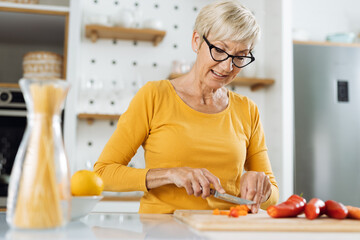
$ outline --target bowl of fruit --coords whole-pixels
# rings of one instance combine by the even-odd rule
[[[95,206],[103,197],[101,194],[104,188],[103,180],[94,172],[87,170],[80,170],[75,172],[71,179],[71,192],[72,196],[71,201],[71,220],[77,220],[87,215],[92,211]]]

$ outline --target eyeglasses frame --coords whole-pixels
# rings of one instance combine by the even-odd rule
[[[235,67],[239,68],[243,68],[251,63],[255,61],[255,57],[253,55],[251,51],[249,52],[250,56],[236,56],[228,54],[227,52],[222,49],[217,47],[210,43],[204,35],[203,34],[203,38],[204,40],[207,44],[209,48],[210,54],[213,60],[217,62],[219,62],[226,61],[230,56],[232,59],[232,63]],[[228,56],[225,59],[221,60],[216,60],[212,55],[211,50],[214,48],[218,49],[223,52]],[[252,59],[251,60],[250,62],[245,65],[239,67],[234,63],[234,59],[235,57],[248,58]]]

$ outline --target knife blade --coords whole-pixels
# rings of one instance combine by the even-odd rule
[[[214,196],[216,198],[229,202],[241,205],[246,204],[248,205],[255,204],[255,202],[245,199],[241,198],[228,194],[225,193],[223,194],[220,193],[214,189],[211,188],[210,190],[210,194]]]

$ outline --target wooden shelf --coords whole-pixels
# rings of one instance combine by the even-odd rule
[[[0,83],[0,87],[7,88],[20,88],[19,84],[13,83]]]
[[[49,48],[54,52],[56,48],[61,47],[57,53],[62,53],[63,57],[63,74],[62,78],[66,79],[67,57],[68,34],[69,20],[69,7],[63,6],[57,6],[37,4],[20,4],[16,3],[0,2],[0,28],[1,30],[0,37],[3,43],[21,44],[21,51],[25,51],[21,56],[29,51],[34,51],[34,45],[38,49],[45,51]],[[12,58],[19,59],[20,50],[16,50],[17,55],[13,55]]]
[[[148,41],[153,42],[154,46],[157,46],[163,39],[166,33],[165,31],[156,30],[152,29],[143,29],[131,28],[115,27],[111,27],[100,25],[95,25],[86,25],[86,37],[91,38],[92,42],[96,42],[98,38],[105,38],[116,39],[131,40]]]
[[[115,114],[114,115],[110,114],[95,114],[79,113],[77,116],[78,119],[86,120],[89,125],[90,125],[96,120],[118,120],[121,115]]]
[[[295,40],[294,39],[293,44],[304,45],[310,45],[327,46],[333,46],[350,47],[360,47],[360,43],[343,43],[331,42],[309,41],[299,41]]]
[[[237,86],[249,86],[252,91],[255,91],[269,86],[274,84],[275,82],[275,80],[274,79],[266,78],[251,78],[239,77],[235,77],[235,79],[230,84],[230,85]]]
[[[255,91],[266,87],[274,84],[275,82],[275,80],[274,79],[266,78],[253,78],[239,77],[235,77],[235,79],[230,84],[230,85],[235,86],[249,86],[252,91]],[[171,75],[170,73],[169,79],[173,79],[177,77],[179,77],[184,74],[180,74],[172,73]]]
[[[54,6],[35,4],[22,4],[14,3],[0,2],[0,11],[10,12],[29,13],[43,14],[54,15],[62,15],[67,16],[69,13],[69,7],[59,6]]]

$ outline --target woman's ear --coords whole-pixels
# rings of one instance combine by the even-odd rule
[[[192,48],[195,53],[197,53],[199,51],[201,39],[200,36],[197,31],[194,31],[192,37]]]

